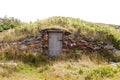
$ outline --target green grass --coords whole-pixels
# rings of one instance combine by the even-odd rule
[[[119,75],[120,75],[120,65],[119,61],[116,65],[117,66],[113,66],[109,64],[107,58],[110,58],[103,55],[99,55],[99,53],[87,54],[80,51],[78,51],[74,53],[69,53],[69,56],[68,53],[63,53],[55,59],[52,59],[46,56],[42,55],[41,54],[37,56],[30,54],[26,54],[22,53],[18,55],[19,54],[9,53],[5,53],[0,55],[0,63],[17,63],[17,65],[16,66],[12,65],[0,65],[0,79],[5,80],[98,80],[96,79],[103,80],[107,80],[108,78],[111,80],[119,80],[119,78],[120,76],[116,76]],[[117,77],[118,79],[116,79]]]
[[[87,80],[99,80],[97,79],[102,80],[105,78],[110,77],[108,78],[113,77],[115,76],[113,75],[119,72],[120,72],[120,69],[118,67],[108,66],[102,66],[104,67],[99,67],[89,71],[88,72],[85,78]]]
[[[0,32],[5,31],[3,30],[7,30],[11,28],[14,28],[21,25],[22,23],[20,20],[16,19],[13,17],[8,18],[6,15],[4,18],[0,18]]]
[[[76,51],[74,54],[73,52],[63,53],[58,57],[56,59],[52,59],[47,56],[43,55],[44,54],[40,52],[38,56],[33,55],[31,51],[26,52],[22,51],[21,52],[17,50],[17,46],[16,48],[11,48],[9,44],[8,46],[8,50],[2,51],[2,53],[0,53],[0,62],[2,63],[11,62],[15,62],[19,65],[15,66],[6,65],[4,66],[0,66],[0,79],[3,80],[97,80],[95,79],[102,80],[119,80],[120,76],[120,65],[119,60],[120,62],[120,56],[118,55],[114,55],[106,52],[102,53],[93,53],[89,54],[81,51]],[[61,28],[70,31],[74,34],[76,35],[78,34],[82,34],[93,37],[101,41],[102,42],[113,43],[116,48],[120,49],[120,33],[116,31],[116,29],[97,24],[96,24],[78,19],[79,18],[64,17],[56,16],[58,17],[53,17],[43,20],[37,20],[37,21],[33,23],[29,23],[15,27],[16,28],[9,29],[2,32],[0,32],[0,42],[2,41],[6,42],[17,41],[23,39],[32,35],[37,35],[40,31],[41,30],[47,28]],[[113,67],[107,63],[111,61],[118,62],[117,66]]]
[[[41,30],[45,28],[54,28],[52,27],[57,28],[55,27],[63,28],[72,32],[74,33],[72,34],[81,34],[79,33],[93,37],[101,41],[110,43],[115,44],[113,45],[117,47],[116,48],[120,49],[120,34],[115,28],[107,26],[102,25],[89,22],[85,21],[82,20],[78,18],[64,17],[58,16],[54,16],[56,17],[52,17],[44,20],[37,20],[37,21],[33,23],[29,23],[22,25],[20,25],[20,26],[13,29],[10,29],[6,31],[0,33],[1,37],[0,35],[0,41],[16,41],[27,37],[33,35],[37,35],[40,31]]]
[[[90,62],[88,63],[84,61],[78,60],[80,61],[72,61],[66,60],[68,61],[56,61],[54,62],[50,65],[39,66],[35,67],[35,66],[20,62],[17,62],[18,65],[15,67],[13,65],[12,69],[11,66],[7,67],[9,68],[5,70],[3,67],[0,67],[5,72],[1,72],[0,70],[0,79],[5,80],[9,80],[7,79],[12,80],[98,80],[96,79],[103,80],[107,80],[109,78],[111,80],[115,79],[116,80],[120,80],[118,79],[120,78],[116,79],[116,77],[119,73],[120,75],[120,70],[119,70],[120,68],[116,66],[116,67],[111,66],[107,64],[100,64],[98,65],[93,63],[92,61],[88,61]],[[99,65],[102,66],[100,68]],[[15,68],[17,67],[17,69]],[[93,65],[90,65],[91,64]]]

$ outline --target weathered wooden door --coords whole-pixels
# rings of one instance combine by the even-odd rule
[[[49,53],[50,58],[51,57],[55,57],[59,55],[62,51],[62,33],[58,32],[50,32],[49,35],[48,39],[49,37],[49,49],[48,47],[49,51],[48,49]]]

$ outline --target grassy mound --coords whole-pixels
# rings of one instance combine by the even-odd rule
[[[16,41],[27,37],[32,35],[36,35],[40,32],[39,31],[45,28],[51,28],[57,26],[60,28],[63,28],[72,32],[74,33],[72,34],[76,34],[76,35],[81,33],[82,34],[93,37],[101,41],[110,43],[114,44],[115,47],[119,49],[120,49],[120,34],[116,29],[111,27],[107,27],[103,25],[93,23],[81,20],[82,19],[76,18],[66,17],[54,16],[56,17],[52,17],[44,20],[37,20],[36,22],[32,23],[28,23],[20,26],[13,29],[10,29],[6,31],[0,33],[1,37],[0,35],[0,41]]]

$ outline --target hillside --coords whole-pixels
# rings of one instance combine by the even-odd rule
[[[26,37],[34,35],[37,35],[41,29],[48,27],[51,27],[58,26],[62,28],[64,28],[72,32],[74,33],[72,34],[78,34],[78,33],[92,37],[94,37],[94,38],[104,42],[109,42],[110,44],[114,44],[115,47],[119,49],[120,49],[120,34],[117,30],[112,27],[107,27],[104,25],[97,24],[89,22],[74,18],[68,17],[53,17],[43,20],[38,20],[35,22],[31,23],[27,23],[23,25],[21,25],[13,29],[10,29],[6,31],[1,32],[0,35],[1,35],[0,37],[0,41],[15,41],[26,38]]]
[[[120,25],[110,24],[98,23],[95,24],[106,26],[109,27],[114,27],[112,28],[118,29]]]
[[[120,33],[117,29],[112,26],[105,24],[101,24],[89,22],[77,18],[67,17],[56,16],[46,19],[42,20],[38,20],[34,22],[24,23],[20,22],[18,25],[14,19],[12,24],[16,26],[13,27],[9,26],[11,23],[8,17],[6,20],[0,27],[2,30],[0,33],[0,79],[3,80],[119,80],[120,78]],[[63,29],[72,33],[71,35],[63,37],[63,52],[56,58],[50,58],[48,55],[48,45],[47,40],[43,40],[40,32],[44,29],[55,29],[53,28],[62,29]],[[4,25],[8,27],[7,29],[2,26]],[[5,24],[7,20],[9,24]],[[65,45],[66,41],[69,44]],[[42,45],[44,44],[44,50],[42,46]]]

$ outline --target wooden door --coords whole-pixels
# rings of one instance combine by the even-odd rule
[[[49,37],[49,45],[48,43],[49,47],[48,49],[49,53],[50,58],[51,57],[55,57],[59,55],[62,51],[62,33],[52,32],[50,32],[49,35],[48,39]]]

